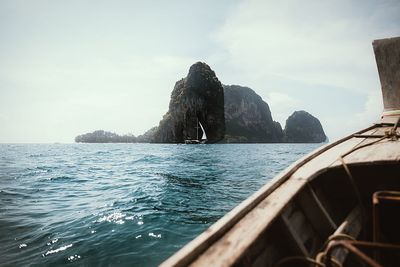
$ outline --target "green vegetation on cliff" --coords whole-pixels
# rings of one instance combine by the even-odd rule
[[[315,143],[326,142],[327,138],[324,132],[321,124],[319,120],[310,114],[305,111],[295,111],[286,121],[286,125],[284,131],[284,142],[291,143]]]
[[[267,103],[263,101],[263,99],[250,88],[237,85],[224,85],[225,111],[225,119],[226,129],[225,142],[230,143],[272,143],[281,142],[283,135],[281,125],[277,122],[273,121],[270,109]]]

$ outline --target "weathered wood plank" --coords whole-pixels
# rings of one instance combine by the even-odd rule
[[[306,251],[305,254],[306,256],[313,255],[320,248],[321,244],[321,238],[312,226],[311,222],[304,212],[296,202],[297,201],[293,201],[283,210],[282,217],[287,227],[295,238],[296,242],[300,242],[302,247]],[[304,192],[300,193],[303,194]],[[297,245],[300,246],[300,244]]]
[[[321,239],[327,238],[337,227],[336,225],[316,195],[313,189],[309,186],[297,197],[297,201],[301,209],[308,219],[310,223],[315,230],[318,234]]]
[[[386,138],[382,140],[377,143],[373,143],[379,139],[369,138],[366,139],[358,138],[364,140],[358,145],[372,144],[357,150],[350,154],[344,157],[345,162],[349,165],[354,164],[372,164],[378,162],[383,162],[385,161],[390,162],[400,162],[400,142],[391,140],[390,138]],[[385,134],[385,132],[390,131],[392,127],[383,127],[378,129],[372,134]],[[337,159],[332,165],[332,167],[339,166],[343,164]]]
[[[317,173],[321,170],[328,168],[339,158],[339,156],[350,150],[361,143],[364,139],[355,138],[351,138],[345,142],[341,143],[318,156],[318,157],[311,160],[306,164],[305,164],[294,173],[291,177],[298,179],[308,179]]]
[[[304,245],[304,243],[303,239],[305,239],[300,236],[301,233],[299,233],[295,227],[293,227],[295,224],[292,225],[288,217],[283,214],[282,213],[281,217],[287,229],[298,248],[301,252],[302,252],[303,256],[309,257],[310,255],[310,254],[307,249]]]
[[[290,179],[283,184],[285,185],[280,187],[273,192],[258,205],[253,209],[239,222],[220,239],[216,242],[191,265],[194,266],[231,266],[242,257],[245,252],[259,237],[273,221],[276,217],[276,216],[291,199],[293,197],[293,193],[297,192],[307,183],[303,180]]]
[[[359,207],[357,207],[353,209],[353,210],[347,217],[334,233],[333,236],[343,234],[351,236],[355,238],[356,240],[362,229],[361,220],[361,211]],[[346,259],[348,252],[346,249],[337,249],[332,255],[338,262],[343,263]]]
[[[391,38],[378,40],[373,41],[373,46],[377,65],[381,84],[382,88],[383,99],[384,105],[385,110],[400,110],[400,69],[399,65],[400,59],[400,37],[395,38]]]

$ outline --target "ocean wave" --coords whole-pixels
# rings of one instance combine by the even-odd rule
[[[200,146],[141,144],[118,144],[24,145],[8,146],[0,144],[5,152],[0,159],[0,231],[0,249],[3,253],[1,265],[10,266],[62,266],[68,264],[79,266],[155,266],[201,232],[296,159],[316,147],[309,145],[282,146],[273,144],[259,145],[206,145]]]

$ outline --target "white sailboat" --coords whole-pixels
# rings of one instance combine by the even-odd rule
[[[207,140],[207,136],[205,130],[200,121],[198,122],[203,133],[202,136],[201,140],[200,141],[199,139],[200,143],[205,143]]]
[[[185,140],[185,144],[202,144],[206,143],[207,139],[206,131],[201,123],[197,117],[197,124],[195,128],[196,128],[196,139],[187,139]],[[201,139],[199,139],[198,133],[199,125],[203,133]]]

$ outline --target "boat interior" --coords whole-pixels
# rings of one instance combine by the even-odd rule
[[[248,250],[253,252],[246,255],[239,265],[264,266],[400,266],[400,245],[400,183],[398,177],[400,167],[398,163],[377,162],[376,164],[365,166],[351,165],[351,173],[354,178],[349,178],[343,167],[335,167],[312,178],[287,205],[283,211],[270,226],[268,232],[260,237]]]

